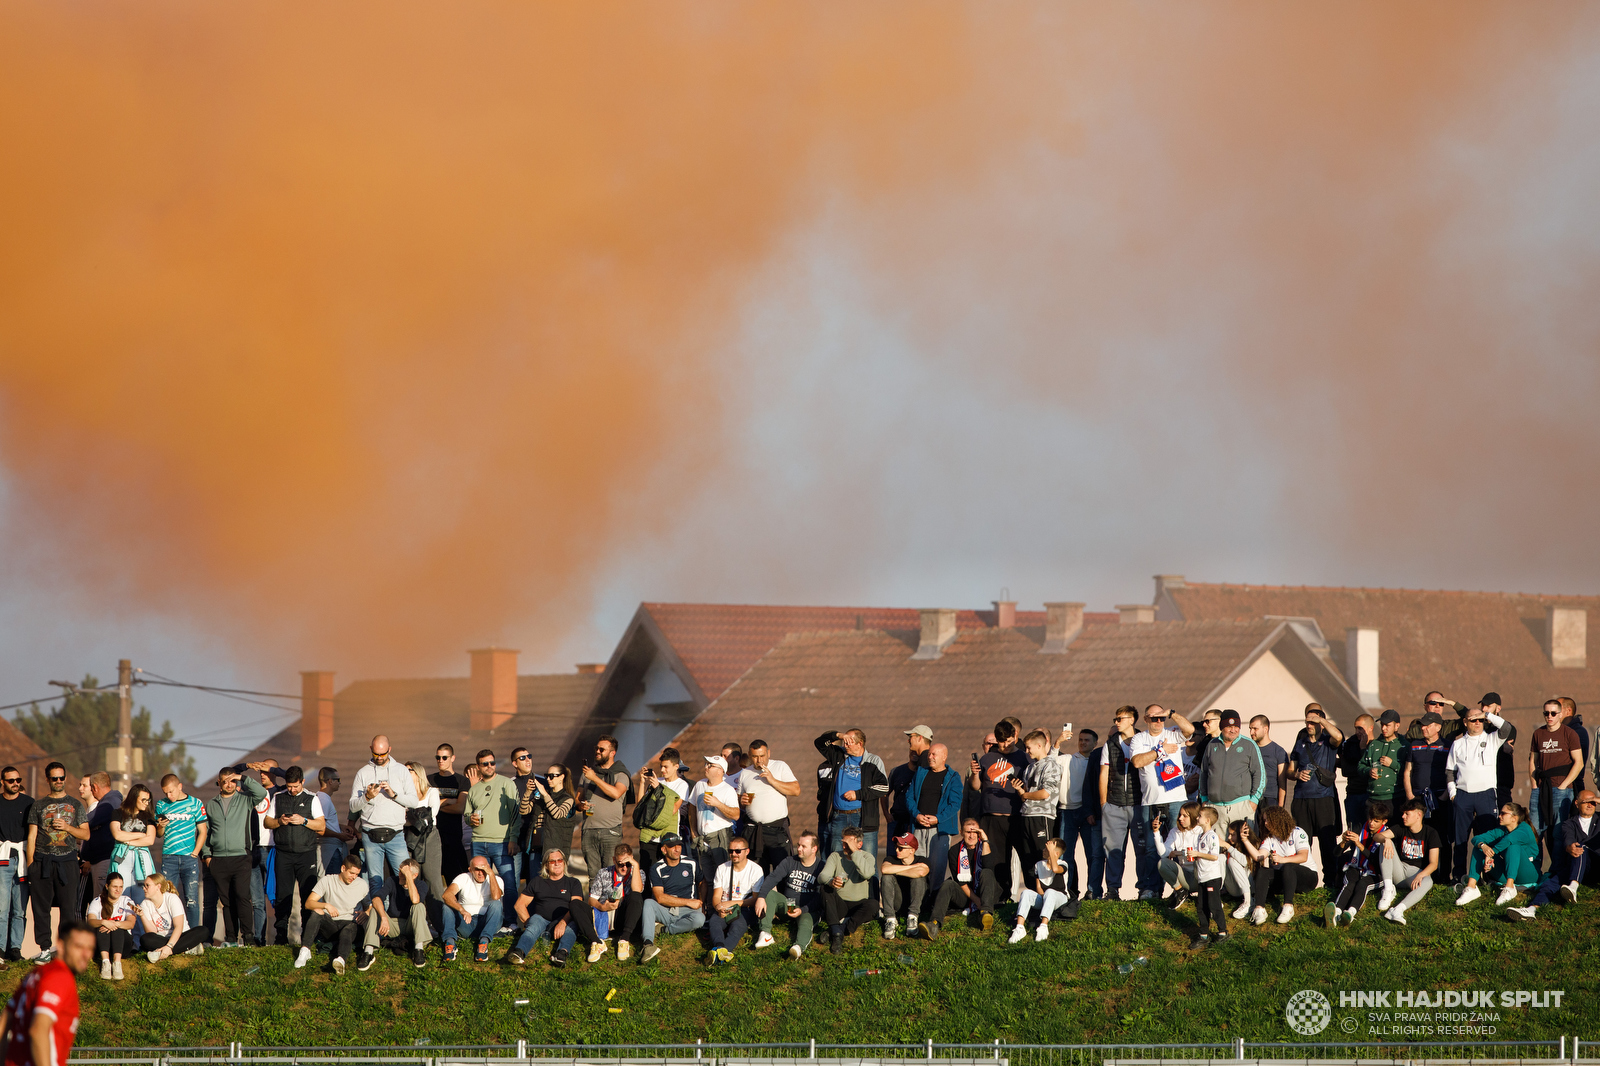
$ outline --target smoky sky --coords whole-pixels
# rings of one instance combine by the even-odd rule
[[[1572,4],[867,5],[855,8],[472,5],[427,13],[356,4],[316,10],[163,4],[7,7],[0,64],[0,462],[4,469],[6,687],[32,696],[42,670],[80,673],[124,652],[280,688],[312,666],[351,677],[461,672],[465,648],[492,641],[521,647],[529,670],[603,658],[640,599],[980,605],[1006,589],[1021,602],[1147,600],[1156,571],[1209,580],[1592,592],[1600,353],[1600,14]]]

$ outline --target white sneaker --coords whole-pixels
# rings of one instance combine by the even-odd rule
[[[1389,920],[1397,923],[1403,925],[1407,924],[1404,914],[1404,909],[1400,907],[1393,907],[1384,912],[1384,917]]]
[[[891,917],[884,920],[884,938],[887,940],[892,940],[896,938],[898,929],[898,922],[896,918]]]
[[[802,957],[803,953],[801,948],[797,945],[792,945],[788,953],[791,958],[798,959]]]
[[[1392,907],[1397,893],[1393,882],[1386,882],[1382,891],[1378,905],[1379,911],[1387,911]]]
[[[1232,913],[1232,917],[1236,919],[1244,919],[1251,913],[1251,905],[1249,900],[1245,900]]]
[[[590,947],[587,957],[587,962],[591,964],[599,961],[605,954],[608,949],[608,942],[605,940],[597,940]]]
[[[112,979],[116,981],[124,980],[124,976],[121,959],[112,961]]]
[[[1344,913],[1345,917],[1344,919],[1346,925],[1352,925],[1358,911],[1354,908],[1348,908]]]
[[[1561,895],[1563,900],[1568,903],[1576,903],[1578,895],[1579,885],[1578,881],[1573,881],[1561,887]]]
[[[101,961],[100,972],[100,977],[104,980],[110,980],[112,976],[112,964],[110,958],[106,958]]]
[[[1265,907],[1257,906],[1252,911],[1250,917],[1251,924],[1262,925],[1267,921],[1267,913]]]
[[[909,914],[906,923],[905,931],[908,938],[914,938],[918,930],[918,916],[915,914]]]
[[[1009,938],[1008,943],[1015,944],[1023,940],[1026,935],[1026,930],[1023,924],[1018,923],[1014,928]]]
[[[1508,904],[1518,896],[1519,891],[1515,883],[1508,881],[1497,896],[1495,902],[1497,906],[1504,906]]]
[[[1476,885],[1472,885],[1463,891],[1454,904],[1458,906],[1465,906],[1480,898],[1481,894],[1479,889]]]
[[[1294,906],[1285,903],[1276,918],[1276,924],[1287,924],[1295,915]],[[1349,914],[1355,913],[1350,910]]]
[[[753,947],[759,949],[773,945],[775,942],[774,938],[769,932],[761,932],[758,936]]]
[[[294,963],[294,968],[302,968],[308,963],[312,956],[312,949],[309,947],[302,947],[299,952]]]
[[[1529,906],[1523,907],[1509,907],[1506,912],[1509,919],[1515,921],[1531,921],[1536,919],[1537,907]]]
[[[1048,923],[1042,922],[1036,928],[1035,936],[1034,938],[1036,942],[1042,942],[1047,940],[1049,935],[1049,928]]]

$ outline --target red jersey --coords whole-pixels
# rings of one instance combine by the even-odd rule
[[[79,998],[75,976],[62,960],[58,958],[35,968],[25,977],[7,1005],[7,1036],[4,1057],[5,1066],[66,1066],[79,1024]],[[50,1038],[50,1063],[36,1063],[33,1059],[30,1033],[36,1015],[41,1013],[53,1019]]]

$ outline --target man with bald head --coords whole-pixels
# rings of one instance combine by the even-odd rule
[[[949,842],[960,830],[964,784],[960,774],[948,768],[949,753],[945,743],[932,743],[923,754],[922,764],[915,773],[907,799],[907,807],[912,819],[912,831],[917,840],[916,854],[927,856],[930,868],[929,891],[937,894],[946,874]]]
[[[1596,852],[1600,850],[1600,817],[1595,816],[1600,799],[1592,789],[1579,792],[1573,804],[1573,815],[1558,826],[1556,832],[1557,844],[1550,873],[1534,894],[1528,906],[1508,908],[1508,916],[1515,921],[1534,920],[1538,907],[1559,896],[1568,904],[1576,903],[1581,885],[1600,883],[1600,863],[1595,862]]]
[[[403,832],[407,810],[423,805],[416,793],[413,775],[405,765],[391,758],[389,739],[379,734],[370,742],[371,760],[360,768],[354,776],[349,808],[352,816],[359,816],[365,868],[373,900],[383,897],[385,864],[397,874],[401,865],[409,856]]]

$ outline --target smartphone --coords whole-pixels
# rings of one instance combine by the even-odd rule
[[[1064,724],[1064,730],[1069,733],[1073,731],[1073,722],[1068,722]]]
[[[971,754],[971,759],[973,762],[977,762],[979,758],[978,754],[975,752]]]

